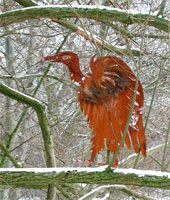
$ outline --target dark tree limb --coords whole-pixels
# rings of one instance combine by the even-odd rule
[[[13,0],[16,2],[25,7],[37,6],[37,5],[34,1],[28,0]]]

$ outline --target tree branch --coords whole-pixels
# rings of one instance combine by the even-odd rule
[[[15,23],[24,22],[22,21],[28,20],[46,18],[58,20],[60,18],[78,18],[86,18],[93,19],[99,21],[106,20],[117,21],[126,24],[144,24],[149,26],[154,27],[165,32],[169,32],[170,26],[170,24],[168,20],[163,18],[159,18],[159,17],[147,14],[143,14],[139,13],[137,14],[133,14],[117,9],[103,6],[97,7],[99,6],[74,6],[58,5],[56,6],[38,6],[20,9],[0,14],[0,26],[6,26]]]
[[[111,52],[114,52],[119,55],[129,55],[129,49],[123,48],[119,48],[112,45],[108,42],[102,39],[101,37],[94,34],[92,35],[89,31],[85,30],[79,26],[71,22],[71,21],[59,19],[52,19],[52,21],[57,23],[68,29],[69,29],[74,32],[80,35],[86,39],[87,40],[89,40],[96,45],[97,45],[102,48]],[[25,1],[26,0],[16,0],[19,4],[25,7],[28,7],[28,5],[33,6],[38,6],[38,4],[36,5],[29,0],[27,0],[27,4]],[[139,56],[140,54],[141,53],[137,50],[132,50],[131,48],[131,53],[135,56]],[[104,21],[103,23],[105,23]]]
[[[6,147],[1,141],[0,139],[0,147],[3,151],[5,155],[4,156],[7,156],[11,161],[14,165],[14,166],[19,168],[23,166],[19,165],[15,159],[10,153]],[[2,158],[3,159],[3,155]]]
[[[54,167],[56,166],[55,159],[53,144],[53,140],[52,140],[50,128],[48,122],[48,120],[46,116],[45,109],[44,105],[39,101],[36,99],[32,97],[17,91],[0,82],[0,93],[1,93],[7,96],[23,103],[28,105],[34,109],[36,111],[39,122],[43,137],[44,141],[45,150],[46,154],[46,159],[47,167]]]
[[[48,184],[78,183],[93,184],[106,184],[133,185],[147,187],[159,188],[166,189],[170,190],[170,173],[168,173],[157,171],[152,171],[146,170],[146,171],[130,169],[118,169],[106,171],[104,166],[100,168],[40,168],[34,168],[28,169],[30,168],[6,169],[0,169],[0,188],[4,189],[5,188],[17,188],[38,189],[42,189],[47,188]]]
[[[163,17],[165,7],[167,0],[162,0],[161,4],[160,5],[160,9],[157,15],[158,16],[162,15],[161,16]]]
[[[156,200],[155,198],[149,197],[138,192],[136,192],[133,190],[123,185],[102,185],[104,186],[100,186],[94,189],[79,199],[80,200],[88,200],[89,198],[90,197],[94,195],[94,193],[99,193],[101,189],[102,190],[106,190],[106,189],[110,191],[112,190],[116,190],[124,192],[124,193],[133,197],[135,197],[139,199],[148,200]]]
[[[25,7],[37,6],[35,5],[38,5],[34,2],[30,0],[13,0],[16,2]]]

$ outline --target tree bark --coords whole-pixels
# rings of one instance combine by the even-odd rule
[[[53,142],[50,129],[48,122],[48,120],[46,116],[45,109],[44,105],[41,102],[34,98],[30,96],[26,95],[11,88],[2,83],[0,83],[0,93],[1,93],[9,97],[26,104],[33,108],[36,111],[39,122],[43,137],[44,141],[45,150],[46,154],[46,159],[47,167],[54,167],[56,166],[55,159]]]
[[[11,24],[16,23],[22,22],[26,20],[30,20],[37,19],[46,18],[58,20],[60,18],[74,18],[72,17],[86,18],[93,19],[99,21],[108,20],[120,22],[126,24],[144,24],[149,26],[154,27],[165,32],[169,32],[170,26],[170,24],[168,20],[163,18],[160,18],[156,16],[147,14],[140,14],[142,13],[132,14],[121,10],[108,7],[100,6],[101,7],[95,6],[71,6],[71,7],[64,5],[58,5],[56,6],[38,6],[27,8],[20,9],[0,14],[0,26],[6,26]]]
[[[34,98],[30,96],[26,95],[11,88],[2,83],[0,83],[0,93],[1,93],[9,97],[26,104],[33,108],[36,111],[39,122],[43,137],[45,150],[46,156],[46,161],[47,167],[56,167],[56,163],[54,149],[53,141],[50,128],[49,126],[47,117],[45,112],[45,108],[43,104],[41,102]],[[56,191],[55,187],[53,185],[49,184],[48,187],[48,192],[47,199],[52,200],[54,200],[55,199]]]
[[[155,171],[127,169],[116,169],[108,171],[105,170],[105,166],[100,168],[44,168],[38,169],[40,168],[25,169],[21,168],[15,169],[0,169],[0,189],[9,188],[14,188],[37,189],[43,189],[48,187],[48,184],[54,184],[52,185],[71,183],[71,184],[75,183],[96,184],[111,184],[128,185],[132,185],[144,187],[150,187],[157,188],[166,189],[170,190],[170,173],[161,172]]]

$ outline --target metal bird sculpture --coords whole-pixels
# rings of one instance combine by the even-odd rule
[[[136,82],[136,78],[131,69],[119,58],[112,56],[107,56],[99,58],[95,60],[95,56],[91,57],[90,66],[91,72],[89,72],[84,75],[80,70],[79,59],[76,53],[68,52],[63,52],[52,56],[45,57],[42,61],[57,62],[64,63],[68,68],[70,72],[70,79],[79,84],[78,98],[80,103],[81,110],[87,118],[91,130],[92,128],[92,153],[90,163],[93,163],[97,154],[107,146],[107,150],[114,154],[118,147],[122,138],[130,112]],[[130,123],[128,129],[128,133],[126,134],[124,142],[129,150],[133,146],[134,150],[137,154],[141,151],[143,157],[146,157],[146,141],[144,131],[142,116],[144,97],[141,83],[138,80],[138,86],[135,104]],[[116,158],[114,166],[118,166],[118,159]]]

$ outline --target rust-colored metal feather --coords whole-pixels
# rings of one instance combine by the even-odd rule
[[[120,59],[116,57],[107,56],[95,60],[95,56],[93,56],[90,62],[91,74],[89,72],[87,76],[85,76],[81,73],[79,65],[78,57],[76,54],[69,52],[65,52],[44,58],[44,60],[48,60],[52,62],[62,62],[70,69],[70,79],[80,84],[80,88],[78,93],[78,97],[80,104],[81,111],[83,112],[89,122],[89,126],[92,130],[92,153],[90,162],[93,162],[97,154],[107,146],[107,149],[114,154],[118,148],[124,132],[130,112],[136,82],[136,78],[131,69]],[[142,155],[146,157],[146,142],[143,125],[142,116],[143,105],[144,97],[141,83],[138,80],[138,88],[133,113],[123,146],[125,143],[128,149],[131,149],[132,145],[136,153],[139,153],[139,149],[141,149]],[[118,165],[118,161],[116,158],[115,165],[116,167]]]
[[[136,82],[136,78],[131,70],[123,61],[116,57],[111,57],[107,56],[107,57],[100,58],[95,61],[93,56],[90,63],[92,74],[89,80],[89,89],[92,85],[100,91],[100,95],[96,94],[92,91],[92,95],[98,103],[91,104],[91,111],[88,115],[88,119],[90,122],[90,126],[93,130],[92,135],[93,135],[92,142],[92,155],[90,161],[93,162],[96,156],[100,151],[105,149],[104,142],[106,140],[107,149],[114,153],[115,153],[122,138],[130,112]],[[129,128],[128,130],[129,134],[126,134],[125,141],[124,141],[129,150],[132,144],[136,153],[139,153],[139,149],[141,149],[142,154],[145,158],[146,154],[146,143],[141,112],[143,108],[143,101],[144,99],[142,87],[140,82],[138,82],[138,86],[137,95],[135,103],[134,109]],[[80,104],[90,104],[80,95],[83,93],[85,84],[87,88],[87,82],[83,82],[81,85],[79,97]],[[115,164],[117,166],[117,159]]]

